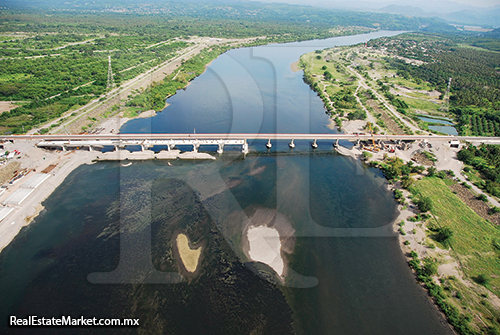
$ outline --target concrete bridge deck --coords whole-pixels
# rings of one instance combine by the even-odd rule
[[[369,134],[310,134],[288,133],[279,134],[269,133],[212,133],[188,134],[184,133],[180,134],[162,133],[134,134],[119,134],[77,134],[73,135],[69,134],[53,135],[0,135],[0,140],[7,141],[17,140],[76,141],[86,140],[103,141],[107,140],[112,141],[136,140],[135,141],[147,140],[151,141],[156,140],[245,140],[261,139],[266,140],[270,139],[275,140],[336,140],[369,140],[373,136]],[[495,143],[500,143],[500,137],[451,136],[431,135],[373,135],[374,140],[441,140],[446,141],[455,140],[476,142]]]
[[[311,147],[318,148],[317,140],[331,140],[337,148],[340,140],[346,140],[360,142],[372,139],[383,144],[388,141],[403,145],[403,149],[406,149],[405,141],[447,141],[456,145],[458,140],[496,144],[500,144],[500,137],[471,137],[428,135],[373,135],[364,133],[356,134],[300,134],[296,133],[280,134],[259,133],[255,134],[246,133],[230,134],[126,134],[117,134],[92,134],[70,135],[22,135],[0,136],[0,139],[5,141],[30,140],[38,141],[37,147],[46,148],[59,148],[63,150],[78,148],[86,148],[90,151],[99,150],[106,146],[112,146],[117,150],[132,146],[140,146],[145,153],[155,146],[166,146],[167,152],[171,152],[177,146],[189,145],[193,147],[192,153],[196,155],[201,145],[218,145],[217,153],[222,154],[225,146],[241,146],[242,153],[247,154],[249,150],[248,140],[267,140],[266,146],[269,150],[273,145],[271,140],[288,140],[290,148],[295,148],[294,140],[312,140]]]

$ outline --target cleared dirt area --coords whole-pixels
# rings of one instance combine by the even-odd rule
[[[9,111],[17,107],[18,107],[18,105],[10,101],[0,101],[0,114],[4,112]]]
[[[378,102],[372,99],[368,99],[366,103],[369,107],[372,107],[374,112],[372,113],[375,115],[381,114],[381,118],[384,122],[387,128],[391,134],[393,134],[404,135],[405,133],[398,125],[390,116],[388,116],[386,112],[379,108],[379,106]]]
[[[17,161],[13,161],[15,162],[11,162],[4,166],[0,168],[0,184],[2,184],[6,182],[14,177],[16,172],[20,169],[21,164]]]
[[[453,191],[463,201],[475,212],[484,219],[490,221],[496,225],[500,225],[500,213],[492,213],[490,208],[484,201],[476,199],[476,195],[463,185],[459,184],[454,184],[448,187]]]

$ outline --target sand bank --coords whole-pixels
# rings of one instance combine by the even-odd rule
[[[194,273],[199,265],[199,261],[202,250],[201,246],[195,249],[191,248],[189,240],[187,236],[183,234],[178,234],[176,240],[177,249],[179,253],[180,258],[183,264],[185,269],[189,272]]]
[[[297,61],[290,64],[291,71],[292,70],[294,72],[298,72],[302,70],[299,66],[299,61]]]
[[[266,264],[272,268],[280,277],[286,276],[287,270],[286,258],[283,255],[292,253],[295,245],[295,231],[287,218],[275,209],[263,208],[257,208],[248,220],[244,223],[242,244],[243,252],[249,260]],[[242,216],[233,218],[238,221]]]
[[[265,226],[257,226],[259,227],[251,226],[247,232],[247,236],[249,243],[249,249],[248,254],[252,260],[264,263],[270,266],[280,276],[282,276],[284,271],[284,263],[281,254],[281,245],[280,236],[277,230],[273,228]]]

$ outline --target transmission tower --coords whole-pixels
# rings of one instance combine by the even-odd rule
[[[452,78],[450,77],[448,82],[447,89],[443,98],[443,103],[441,108],[440,108],[442,111],[449,112],[450,96],[450,89]]]
[[[113,72],[112,73],[111,57],[112,56],[108,55],[108,59],[109,67],[108,65],[107,83],[107,89],[110,89],[114,87],[115,86]]]

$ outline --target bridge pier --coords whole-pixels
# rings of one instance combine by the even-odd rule
[[[313,143],[311,145],[313,149],[314,149],[318,148],[317,139],[314,139]]]
[[[62,151],[65,151],[63,152],[67,151],[66,146],[64,145],[62,145]]]
[[[339,139],[336,139],[334,143],[333,144],[334,147],[338,147],[339,143]],[[358,145],[359,143],[359,138],[358,140]]]
[[[268,141],[266,144],[267,149],[271,149],[272,147],[271,141],[269,138]]]
[[[242,153],[244,154],[248,154],[249,150],[249,147],[246,139],[245,139],[243,144],[242,147]]]
[[[93,149],[91,145],[87,146],[89,147],[89,151],[93,151]]]
[[[295,148],[294,140],[292,137],[290,144],[289,142],[289,146],[291,149]]]
[[[224,145],[223,143],[219,143],[218,146],[217,152],[218,154],[222,154],[223,153]]]
[[[200,146],[200,144],[196,143],[191,144],[193,145],[193,152],[197,153]]]
[[[356,146],[360,146],[360,139],[357,139],[356,144]]]

